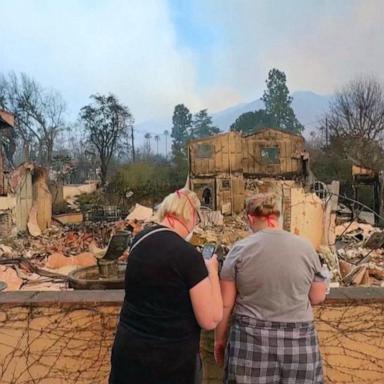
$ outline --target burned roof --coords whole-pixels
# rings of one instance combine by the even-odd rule
[[[217,134],[200,138],[192,139],[188,141],[188,144],[199,142],[203,141],[217,139],[215,138],[222,137],[228,135],[234,134],[235,135],[241,136],[239,132],[233,131],[228,131],[224,132],[221,132]]]
[[[264,133],[267,131],[273,131],[292,136],[300,138],[304,140],[303,136],[300,134],[293,133],[282,129],[267,127],[258,130],[251,133],[243,134],[239,133],[241,132],[234,131],[230,131],[222,132],[218,134],[201,138],[193,139],[188,141],[188,144],[216,139],[216,138],[228,135],[237,135],[246,138],[253,136],[259,135]]]
[[[292,136],[303,138],[304,137],[300,134],[297,134],[283,129],[268,127],[266,127],[259,130],[246,134],[242,135],[243,137],[247,137],[251,136],[258,135],[267,131],[272,130],[270,131],[275,131]]]
[[[2,110],[0,110],[0,129],[7,128],[14,128],[14,116],[12,113]]]

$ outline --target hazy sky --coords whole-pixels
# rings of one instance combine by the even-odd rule
[[[309,90],[327,95],[357,75],[368,73],[384,79],[384,0],[128,0],[0,0],[0,72],[5,73],[9,71],[25,72],[46,87],[60,91],[68,105],[70,116],[76,116],[80,107],[87,103],[90,93],[115,93],[130,109],[137,121],[170,117],[176,104],[184,103],[193,111],[207,107],[212,113],[238,103],[251,101],[261,96],[268,70],[274,66],[286,72],[290,90]]]

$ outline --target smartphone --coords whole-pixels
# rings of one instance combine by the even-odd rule
[[[203,258],[206,260],[208,260],[214,255],[216,248],[216,244],[212,243],[208,243],[204,244],[202,251]]]
[[[117,259],[127,250],[131,243],[132,239],[132,235],[130,232],[126,231],[120,231],[111,237],[106,253],[103,258],[103,259],[108,260],[115,260]]]

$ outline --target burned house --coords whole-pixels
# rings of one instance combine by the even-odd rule
[[[244,136],[236,132],[229,132],[206,138],[192,141],[188,145],[189,165],[189,187],[198,195],[202,205],[220,211],[224,214],[238,214],[244,209],[244,202],[247,197],[256,193],[266,193],[273,192],[276,196],[281,214],[280,223],[284,229],[303,236],[310,240],[316,249],[322,244],[328,244],[333,240],[332,229],[334,225],[334,219],[331,214],[334,203],[333,199],[320,197],[306,188],[310,172],[309,167],[309,156],[305,150],[303,137],[276,129],[267,128],[249,135]],[[338,193],[338,183],[332,187],[334,192]]]
[[[203,205],[215,210],[220,210],[224,213],[238,213],[243,209],[246,192],[251,187],[255,180],[260,180],[268,178],[291,180],[304,179],[308,174],[308,155],[305,151],[303,137],[276,129],[267,128],[249,135],[244,136],[237,132],[229,132],[197,140],[191,141],[188,148],[189,160],[189,174],[190,186],[198,195]]]

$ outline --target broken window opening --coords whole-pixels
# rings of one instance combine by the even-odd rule
[[[213,154],[213,146],[210,144],[204,143],[202,144],[198,144],[197,147],[197,157],[200,158],[211,158]]]
[[[221,185],[221,189],[224,190],[229,190],[230,188],[230,180],[228,179],[224,179],[223,181],[222,179]]]
[[[327,200],[328,199],[330,195],[327,187],[326,184],[320,181],[315,181],[311,186],[311,191],[316,194],[319,198],[323,200]]]
[[[261,148],[261,160],[263,164],[279,164],[280,162],[279,155],[279,151],[278,147],[263,147],[265,148]]]

